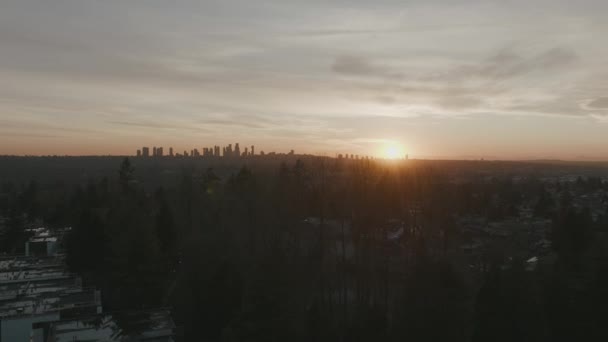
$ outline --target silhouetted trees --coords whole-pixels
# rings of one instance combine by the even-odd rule
[[[0,206],[7,223],[2,245],[8,253],[23,247],[25,225],[34,218],[73,226],[65,244],[69,268],[83,275],[85,283],[100,286],[107,310],[133,309],[164,305],[172,307],[175,320],[184,328],[184,340],[221,341],[535,341],[577,340],[588,335],[599,341],[606,338],[606,309],[608,305],[608,242],[604,235],[608,230],[608,212],[599,214],[576,201],[580,196],[608,186],[599,179],[583,178],[573,183],[551,183],[532,177],[516,180],[497,171],[491,176],[464,177],[456,170],[443,170],[423,164],[388,165],[368,160],[346,160],[317,157],[258,163],[252,158],[244,166],[234,161],[201,167],[191,164],[152,177],[128,159],[117,160],[108,177],[98,177],[78,185],[33,183],[3,184]],[[548,235],[552,243],[535,268],[520,253],[507,248],[517,242],[513,237],[482,237],[495,239],[477,260],[461,251],[467,236],[458,220],[463,217],[477,218],[484,224],[517,219],[529,215],[551,224]]]

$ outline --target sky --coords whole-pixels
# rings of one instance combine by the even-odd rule
[[[243,146],[256,145],[256,151],[311,153],[332,156],[341,153],[379,156],[391,146],[416,158],[608,160],[608,20],[608,1],[526,0],[454,0],[450,1],[332,0],[217,0],[176,1],[156,0],[1,0],[0,9],[0,154],[58,155],[131,154],[143,146],[173,147],[178,151],[239,142]]]

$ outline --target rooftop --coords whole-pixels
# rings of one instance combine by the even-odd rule
[[[81,282],[80,277],[74,276],[69,278],[59,279],[48,279],[36,282],[7,283],[0,283],[0,301],[22,298],[24,296],[49,293],[76,288],[80,288]]]
[[[173,341],[175,325],[173,321],[169,310],[159,310],[157,311],[124,313],[116,314],[102,314],[80,319],[62,321],[50,323],[49,335],[53,341],[64,342],[79,340],[128,341],[150,340],[157,341]]]
[[[36,293],[29,293],[25,296],[21,296],[12,300],[6,300],[0,301],[0,318],[12,317],[24,315],[38,315],[70,309],[78,309],[88,307],[94,308],[93,312],[97,312],[97,308],[101,309],[101,302],[99,292],[93,289],[84,290],[80,288],[64,288],[56,292]]]
[[[64,265],[64,256],[40,257],[16,256],[5,256],[0,258],[0,272],[7,272],[19,270],[29,270],[46,268],[61,267]]]
[[[61,279],[68,278],[73,275],[64,269],[66,267],[47,267],[39,269],[33,269],[13,270],[4,272],[0,272],[0,284],[16,283],[23,282],[32,282],[53,279]]]

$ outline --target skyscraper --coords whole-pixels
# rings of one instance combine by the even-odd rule
[[[170,147],[169,150],[169,156],[173,157],[174,156],[174,152],[172,147]]]
[[[141,157],[141,151],[139,148],[136,153],[137,158],[138,157]]]
[[[252,156],[255,155],[255,149],[253,144],[251,147],[251,154]]]
[[[142,153],[143,157],[149,157],[149,148],[147,147],[143,147],[142,149]]]
[[[241,156],[240,155],[240,150],[239,143],[237,143],[235,144],[234,155],[237,157]]]

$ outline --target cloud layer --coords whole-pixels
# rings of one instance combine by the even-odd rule
[[[608,32],[606,1],[466,1],[314,1],[128,1],[60,0],[54,1],[6,0],[0,7],[0,153],[64,154],[128,153],[144,144],[172,146],[178,149],[236,142],[259,145],[258,151],[294,149],[303,152],[376,154],[388,141],[400,142],[412,155],[449,157],[490,156],[501,158],[576,158],[581,154],[593,159],[608,159],[605,138],[608,109],[608,48],[600,41]]]

